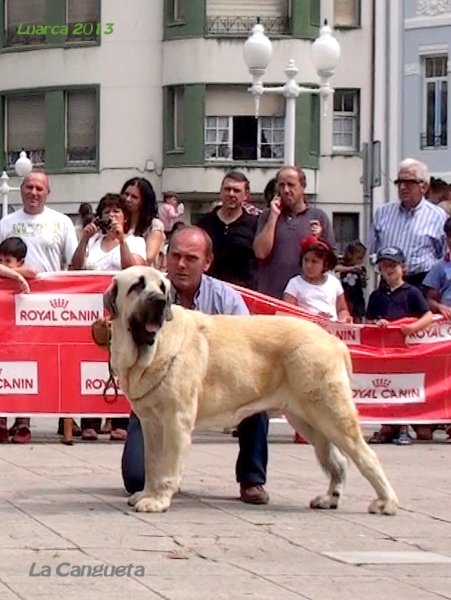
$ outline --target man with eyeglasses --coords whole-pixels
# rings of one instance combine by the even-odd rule
[[[443,209],[427,201],[425,195],[428,189],[430,180],[428,168],[425,164],[409,157],[399,164],[398,177],[395,183],[398,189],[399,202],[386,204],[378,209],[375,214],[369,235],[369,250],[371,254],[376,253],[382,248],[395,246],[401,249],[406,259],[407,273],[405,277],[405,282],[415,286],[422,290],[423,279],[432,266],[445,255],[446,247],[446,239],[444,233],[444,226],[447,216]]]

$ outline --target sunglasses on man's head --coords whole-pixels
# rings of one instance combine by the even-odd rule
[[[420,180],[415,179],[411,178],[413,179],[398,179],[394,181],[394,184],[398,186],[402,184],[409,185],[419,184],[424,183]]]

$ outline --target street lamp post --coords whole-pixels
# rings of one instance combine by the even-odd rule
[[[249,90],[255,98],[255,116],[258,117],[261,96],[265,93],[284,95],[286,101],[285,116],[284,147],[284,165],[295,165],[295,118],[296,99],[302,94],[316,94],[323,98],[324,104],[324,117],[327,113],[327,99],[334,91],[330,84],[330,80],[334,73],[340,56],[340,46],[338,42],[332,35],[332,31],[325,21],[319,36],[312,45],[311,52],[311,58],[321,82],[319,88],[304,87],[297,84],[296,77],[298,72],[294,60],[290,60],[284,72],[288,80],[283,86],[271,87],[263,86],[263,77],[272,57],[272,43],[265,34],[263,26],[259,23],[254,26],[250,35],[243,47],[244,59],[252,76],[252,84]]]
[[[12,191],[20,191],[20,188],[10,187],[8,183],[9,179],[8,174],[4,170],[0,178],[0,193],[2,196],[2,218],[8,215],[8,194]],[[17,176],[21,178],[25,177],[31,172],[32,168],[31,160],[27,156],[23,149],[14,165]]]

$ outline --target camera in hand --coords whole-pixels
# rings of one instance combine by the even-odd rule
[[[112,220],[109,218],[105,219],[96,219],[95,223],[99,228],[103,235],[104,234],[105,234],[111,229],[112,225]]]

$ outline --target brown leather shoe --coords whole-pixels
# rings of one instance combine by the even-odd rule
[[[262,485],[250,485],[246,486],[240,485],[240,500],[247,504],[261,505],[269,503],[269,496]]]

